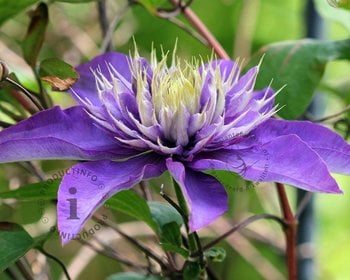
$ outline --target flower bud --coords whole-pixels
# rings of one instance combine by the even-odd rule
[[[4,80],[5,80],[9,73],[8,67],[7,66],[5,62],[1,61],[0,62],[0,82]]]

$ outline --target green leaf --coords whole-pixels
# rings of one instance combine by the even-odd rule
[[[276,101],[280,106],[286,106],[278,112],[283,118],[290,119],[295,119],[301,116],[311,102],[313,94],[323,75],[327,62],[339,59],[350,59],[350,40],[332,41],[323,41],[304,39],[297,41],[291,41],[273,44],[264,47],[253,57],[248,66],[251,67],[258,64],[264,54],[265,54],[257,79],[256,88],[261,89],[269,85],[273,78],[272,86],[276,91],[286,85],[282,92],[277,96]]]
[[[214,262],[223,262],[226,257],[226,253],[225,249],[224,249],[220,247],[214,247],[204,252],[204,254],[205,256]]]
[[[201,270],[200,266],[198,262],[186,262],[184,267],[183,274],[183,279],[186,280],[190,280],[201,279],[200,277],[201,273]]]
[[[76,81],[79,77],[79,75],[72,66],[61,60],[57,58],[50,58],[42,61],[39,68],[39,75],[42,80],[49,82],[52,86],[61,90],[65,90],[71,87]]]
[[[18,1],[12,0],[0,0],[0,26],[7,20],[14,17],[16,15],[25,9],[39,1],[35,0],[22,0]]]
[[[44,41],[45,33],[48,22],[48,9],[46,3],[40,3],[37,8],[30,14],[31,20],[30,24],[27,31],[26,37],[22,43],[22,47],[24,58],[29,65],[33,68],[35,68],[37,59],[41,48]]]
[[[167,204],[159,202],[147,202],[141,197],[131,190],[126,190],[118,193],[108,200],[105,204],[105,206],[122,212],[144,222],[151,227],[152,230],[159,235],[162,244],[163,242],[166,248],[170,248],[172,246],[178,247],[177,251],[182,254],[185,254],[181,247],[181,239],[180,228],[183,223],[182,218],[176,210],[171,206]]]
[[[160,241],[162,248],[166,251],[178,253],[184,257],[187,258],[189,254],[187,249],[181,247],[182,243],[181,236],[180,226],[177,222],[173,221],[162,226],[160,234]]]
[[[157,231],[157,225],[153,219],[150,209],[145,200],[134,192],[130,190],[126,190],[118,193],[109,199],[105,204],[105,206],[122,212],[131,216],[139,220],[143,221],[151,227],[155,231]]]
[[[158,227],[157,228],[159,233],[161,234],[164,226],[170,223],[175,222],[179,227],[183,224],[183,220],[181,216],[176,210],[175,208],[165,203],[153,201],[147,203],[150,209],[151,214]]]
[[[166,251],[176,252],[185,257],[189,256],[188,255],[188,251],[181,247],[182,243],[181,238],[181,233],[180,229],[183,223],[183,220],[181,216],[174,207],[168,204],[153,201],[148,203],[152,216],[157,225],[157,233],[159,237],[162,248]]]
[[[161,246],[165,251],[170,252],[177,253],[184,257],[186,260],[189,256],[189,251],[186,249],[182,247],[177,246],[172,244],[166,243],[162,243]]]
[[[0,259],[0,272],[3,271],[14,262],[20,258],[30,249],[34,247],[35,243],[31,236],[20,226],[16,224],[12,223],[4,222],[0,222],[0,246],[1,250]]]
[[[61,79],[72,78],[79,78],[79,75],[72,66],[65,62],[57,58],[50,58],[42,61],[40,65],[39,71],[39,75],[42,77],[47,76],[53,76],[57,77]]]
[[[0,193],[0,198],[13,198],[21,200],[32,200],[43,199],[47,200],[54,199],[57,197],[58,186],[59,186],[60,182],[59,180],[47,180],[49,181],[45,181],[37,183],[30,184],[23,186],[15,190]]]
[[[180,247],[181,245],[181,237],[180,226],[176,223],[178,222],[173,221],[162,226],[162,233],[160,239],[161,243],[167,243]]]
[[[110,276],[105,280],[157,280],[164,279],[166,278],[161,278],[157,276],[147,275],[140,274],[132,272],[126,272],[122,273],[118,273]]]

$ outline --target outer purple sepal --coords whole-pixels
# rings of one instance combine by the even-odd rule
[[[281,135],[294,134],[298,136],[312,148],[326,163],[330,171],[343,174],[350,175],[350,145],[338,134],[323,126],[306,121],[289,121],[273,119],[269,119],[255,130],[251,133],[256,136],[256,141],[259,142],[264,143],[272,139]]]
[[[55,159],[78,159],[91,160],[113,158],[123,158],[127,156],[134,155],[136,152],[129,149],[121,149],[120,145],[114,138],[112,134],[96,126],[91,118],[86,113],[83,107],[77,106],[64,110],[62,110],[58,107],[43,111],[36,114],[30,118],[20,122],[7,129],[0,132],[0,162],[10,162],[22,160]]]
[[[67,243],[79,233],[87,219],[111,196],[120,191],[130,188],[141,181],[150,178],[160,176],[166,169],[164,160],[158,156],[153,154],[148,154],[120,162],[114,162],[105,160],[101,161],[88,162],[77,164],[70,169],[68,174],[64,176],[58,192],[58,206],[57,204],[58,227],[63,245]]]
[[[189,166],[196,170],[216,169],[233,171],[240,174],[243,178],[253,181],[274,181],[294,185],[306,190],[315,192],[338,193],[342,192],[335,181],[331,176],[324,161],[304,142],[297,135],[287,135],[271,139],[271,141],[261,145],[255,145],[249,148],[238,150],[232,149],[222,150],[206,154],[203,153],[198,159],[192,162]]]
[[[228,197],[224,188],[215,178],[209,175],[186,168],[182,163],[174,161],[170,158],[166,162],[169,171],[179,185],[184,195],[190,211],[189,225],[192,232],[210,224],[217,218],[227,211],[228,204],[227,201]]]

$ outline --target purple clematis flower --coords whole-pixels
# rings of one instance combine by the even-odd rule
[[[167,169],[182,189],[190,211],[189,225],[192,232],[209,224],[227,210],[227,195],[224,188],[217,179],[203,172],[208,169],[227,170],[241,174],[245,179],[255,181],[274,181],[289,184],[312,192],[342,193],[330,172],[350,174],[350,147],[340,136],[326,128],[306,121],[285,121],[271,118],[277,109],[273,105],[276,93],[269,87],[259,91],[253,90],[259,66],[253,68],[241,76],[238,63],[227,60],[216,60],[204,65],[196,61],[182,65],[175,55],[169,68],[166,64],[166,56],[158,63],[153,52],[150,63],[136,54],[134,58],[118,53],[106,53],[76,68],[82,78],[71,88],[71,93],[80,105],[64,110],[56,107],[38,113],[28,119],[0,132],[0,162],[46,159],[72,159],[85,161],[74,165],[63,179],[59,189],[57,210],[59,231],[69,233],[67,238],[61,237],[64,244],[80,231],[85,222],[99,206],[115,193],[129,188],[143,180],[159,176]],[[76,199],[76,203],[72,212],[72,199]]]

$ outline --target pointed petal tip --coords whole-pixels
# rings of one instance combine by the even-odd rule
[[[334,187],[329,189],[325,191],[325,193],[334,194],[344,194],[343,190],[341,189],[340,188],[337,183]]]
[[[63,247],[67,245],[71,240],[72,242],[72,239],[68,239],[66,238],[60,237],[61,243],[61,247]]]
[[[208,226],[213,223],[220,217],[227,212],[228,208],[228,203],[226,203],[224,207],[221,208],[219,212],[215,213],[215,216],[213,216],[208,220],[200,221],[196,221],[194,218],[193,220],[190,214],[189,223],[189,232],[192,233]]]

